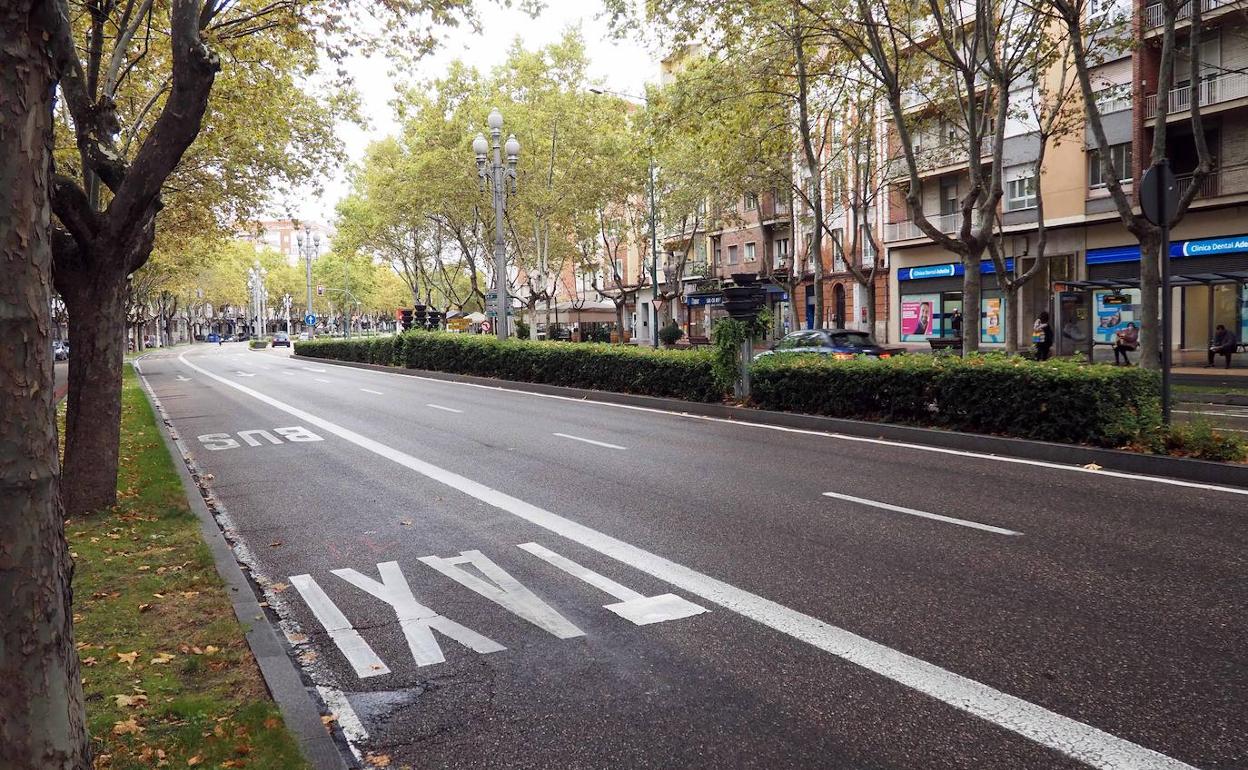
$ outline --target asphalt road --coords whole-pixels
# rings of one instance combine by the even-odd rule
[[[1248,767],[1248,647],[1244,646],[1248,494],[1206,486],[737,423],[297,361],[285,353],[226,345],[157,353],[142,360],[142,370],[225,506],[227,532],[269,594],[286,632],[360,758],[385,756],[397,767],[630,767],[1043,768]]]

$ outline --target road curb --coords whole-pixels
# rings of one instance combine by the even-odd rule
[[[322,708],[310,691],[289,653],[288,646],[279,636],[260,606],[251,583],[241,570],[232,549],[204,500],[188,466],[189,458],[174,435],[170,419],[144,376],[136,360],[131,362],[139,375],[145,394],[160,420],[162,439],[174,462],[189,505],[200,521],[201,534],[212,553],[217,571],[225,583],[236,616],[245,630],[245,638],[270,693],[280,709],[287,727],[297,739],[304,758],[316,770],[348,770],[348,765],[340,748],[321,720]]]
[[[1190,404],[1214,404],[1225,405],[1248,406],[1248,395],[1227,394],[1210,392],[1189,392],[1177,394],[1175,401],[1179,403]]]
[[[291,354],[292,359],[447,381],[483,385],[504,389],[633,406],[742,422],[817,431],[1015,458],[1041,461],[1073,466],[1097,465],[1106,470],[1170,478],[1194,482],[1248,488],[1248,465],[1223,463],[1084,446],[966,433],[919,427],[851,420],[727,405],[515,381],[312,357]]]

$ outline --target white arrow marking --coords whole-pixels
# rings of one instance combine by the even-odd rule
[[[517,546],[554,566],[620,600],[617,604],[603,605],[607,609],[637,625],[644,625],[683,618],[707,612],[704,608],[672,593],[647,597],[536,543],[529,542]]]
[[[316,617],[351,665],[358,677],[363,678],[388,674],[390,670],[371,647],[351,625],[348,620],[309,574],[290,576],[290,583],[294,585]]]
[[[191,381],[191,379],[181,375],[176,376],[176,381],[187,382]]]

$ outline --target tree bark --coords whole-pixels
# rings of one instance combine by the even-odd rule
[[[126,338],[126,276],[114,270],[102,270],[94,274],[58,274],[58,285],[67,307],[72,355],[69,368],[66,422],[65,476],[74,480],[65,489],[64,497],[67,516],[84,515],[115,504],[120,435],[120,397]],[[121,261],[100,256],[96,263],[112,266]],[[142,344],[142,335],[136,330],[136,351]]]
[[[982,273],[981,269],[982,251],[974,253],[964,260],[963,295],[963,336],[962,349],[964,354],[978,353],[979,349],[980,335],[980,321],[982,286]]]
[[[50,170],[53,67],[45,46],[47,3],[19,0],[0,6],[0,275],[0,391],[7,402],[0,412],[0,594],[0,679],[5,697],[0,698],[0,767],[27,770],[48,768],[85,769],[91,766],[78,661],[72,631],[72,565],[64,535],[60,497],[51,355],[51,299]]]
[[[1139,364],[1142,368],[1156,370],[1161,368],[1160,352],[1163,342],[1160,308],[1160,261],[1163,257],[1160,253],[1160,230],[1146,222],[1139,237],[1141,257],[1140,262],[1141,277],[1140,324],[1140,353]]]

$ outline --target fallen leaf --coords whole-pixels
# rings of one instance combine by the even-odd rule
[[[154,598],[161,599],[165,598],[164,594],[158,593],[153,593],[152,595]]]
[[[136,662],[139,653],[136,651],[126,653],[117,653],[120,662],[131,665]]]
[[[185,591],[181,593],[181,597],[189,599],[199,595],[200,592],[196,591]]]
[[[137,569],[137,571],[147,571],[151,569],[152,568],[148,565],[141,565],[135,569]]]
[[[121,694],[113,696],[117,706],[122,707],[132,707],[144,705],[149,701],[146,695],[130,695]]]
[[[150,660],[151,664],[161,665],[169,663],[175,656],[171,653],[158,653],[158,654]]]
[[[403,526],[410,526],[414,523],[410,520],[408,519],[403,519],[399,521],[399,524]]]
[[[136,719],[132,717],[128,720],[116,722],[112,729],[113,735],[139,734],[145,729],[137,723]]]
[[[219,648],[213,645],[207,645],[204,649],[204,655],[212,655],[219,651]]]
[[[151,609],[152,605],[149,603],[142,603],[138,605],[138,612],[142,613],[146,612]]]
[[[365,760],[373,765],[373,766],[382,768],[389,767],[391,763],[391,758],[385,754],[376,754],[371,752],[366,755]]]
[[[337,718],[335,714],[328,715],[322,715],[321,718],[323,725],[328,726],[337,721]]]
[[[265,728],[270,730],[277,729],[281,723],[277,719],[273,717],[269,717],[264,720],[263,725]]]
[[[94,657],[88,657],[81,660],[82,664],[89,667],[97,664],[97,659]]]
[[[288,584],[279,582],[269,585],[270,589],[274,591],[279,593],[289,588]]]
[[[280,541],[274,541],[269,544],[270,547],[277,547],[282,546],[283,542],[279,540]]]
[[[187,766],[196,766],[202,762],[202,758],[198,755],[195,755],[187,759]]]

